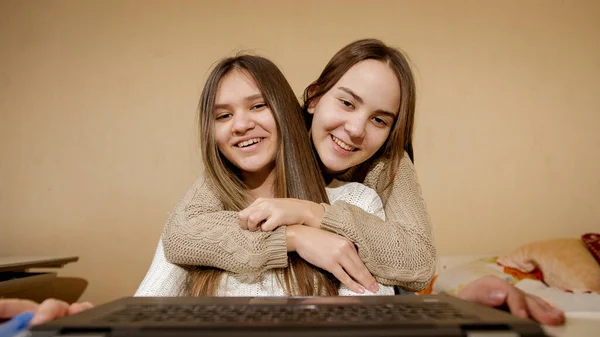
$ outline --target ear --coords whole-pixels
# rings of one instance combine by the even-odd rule
[[[317,105],[321,97],[317,97],[310,100],[310,101],[307,108],[307,112],[310,114],[314,114],[316,105]],[[308,95],[309,97],[313,97],[313,96],[317,90],[316,86],[314,83],[309,86],[308,91]]]
[[[309,103],[307,108],[307,112],[310,114],[314,114],[316,106],[318,103],[320,99],[320,97],[318,98],[312,99]]]

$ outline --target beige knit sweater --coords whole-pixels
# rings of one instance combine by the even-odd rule
[[[386,221],[341,200],[331,205],[326,205],[321,228],[342,235],[356,244],[360,257],[379,283],[390,285],[398,285],[408,291],[419,291],[426,288],[434,274],[437,258],[431,225],[412,163],[405,154],[400,164],[392,186],[384,191],[385,182],[380,181],[388,161],[381,160],[373,164],[363,183],[378,192],[385,206]],[[271,232],[252,232],[240,229],[237,212],[223,211],[223,206],[202,176],[178,203],[168,218],[162,238],[166,257],[172,263],[183,265],[198,265],[215,267],[235,273],[261,273],[270,269],[287,267],[287,247],[284,225]]]
[[[144,296],[148,297],[163,296],[187,296],[184,285],[187,271],[182,267],[171,263],[166,260],[161,239],[159,241],[153,261],[147,273],[134,296]],[[246,297],[269,296],[285,296],[286,292],[278,279],[278,275],[272,270],[268,270],[259,275],[236,274],[229,272],[224,273],[216,293],[217,296],[241,296]],[[341,199],[364,210],[368,213],[373,214],[380,218],[385,220],[385,215],[381,199],[375,191],[363,184],[350,182],[340,184],[334,188],[328,187],[326,191],[331,203]],[[372,293],[367,290],[362,294],[355,293],[342,284],[337,292],[341,296],[382,295],[394,295],[393,287],[380,284],[378,293]]]

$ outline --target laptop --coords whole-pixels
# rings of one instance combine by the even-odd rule
[[[503,311],[482,306],[447,295],[408,296],[292,297],[199,297],[155,298],[133,297],[123,298],[94,308],[76,315],[66,317],[32,328],[31,335],[35,337],[59,336],[114,337],[120,336],[161,337],[167,336],[266,337],[278,336],[295,337],[335,337],[440,336],[491,337],[546,336],[540,326],[531,320],[517,318]]]

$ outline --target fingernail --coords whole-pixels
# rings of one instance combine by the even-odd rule
[[[519,311],[519,316],[523,318],[528,318],[528,316],[529,316],[527,311],[523,309],[522,309],[520,310]]]
[[[378,284],[377,283],[373,283],[375,284],[372,284],[369,288],[370,291],[374,293],[378,292],[379,288]]]
[[[361,286],[359,286],[358,289],[358,293],[363,294],[365,291],[365,289]]]
[[[506,293],[500,290],[495,290],[491,292],[489,296],[490,300],[496,301],[503,300],[506,298]]]

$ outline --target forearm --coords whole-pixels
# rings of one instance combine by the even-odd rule
[[[212,227],[205,226],[205,221],[210,215],[206,217],[201,217],[187,223],[185,229],[171,232],[165,231],[162,238],[167,259],[173,263],[183,265],[215,267],[234,273],[255,273],[277,268],[283,268],[287,266],[287,251],[285,234],[286,228],[282,227],[270,232],[250,232],[234,227],[211,224]]]
[[[221,204],[209,187],[200,179],[186,194],[171,213],[166,223],[162,237],[166,259],[172,263],[183,265],[215,267],[234,273],[254,273],[276,268],[282,268],[287,266],[287,251],[285,233],[285,228],[270,232],[251,232],[243,230],[239,227],[239,218],[237,212],[224,211]]]
[[[357,246],[359,255],[366,266],[373,275],[380,283],[388,285],[398,285],[409,291],[419,291],[426,288],[434,274],[436,261],[436,252],[431,233],[427,230],[423,230],[422,226],[390,220],[384,221],[374,215],[366,213],[358,207],[340,201],[326,208],[321,228],[343,236],[352,241]]]
[[[345,202],[335,202],[331,205],[324,205],[326,209],[321,224],[322,228],[341,235],[352,241],[358,248],[359,254],[370,271],[381,283],[398,285],[407,290],[414,291],[426,288],[435,271],[437,257],[433,237],[432,228],[412,163],[406,156],[401,162],[390,187],[386,189],[384,170],[385,166],[380,163],[371,169],[364,182],[365,185],[375,189],[384,201],[385,220],[371,214],[360,208]],[[368,197],[361,195],[360,200]]]

